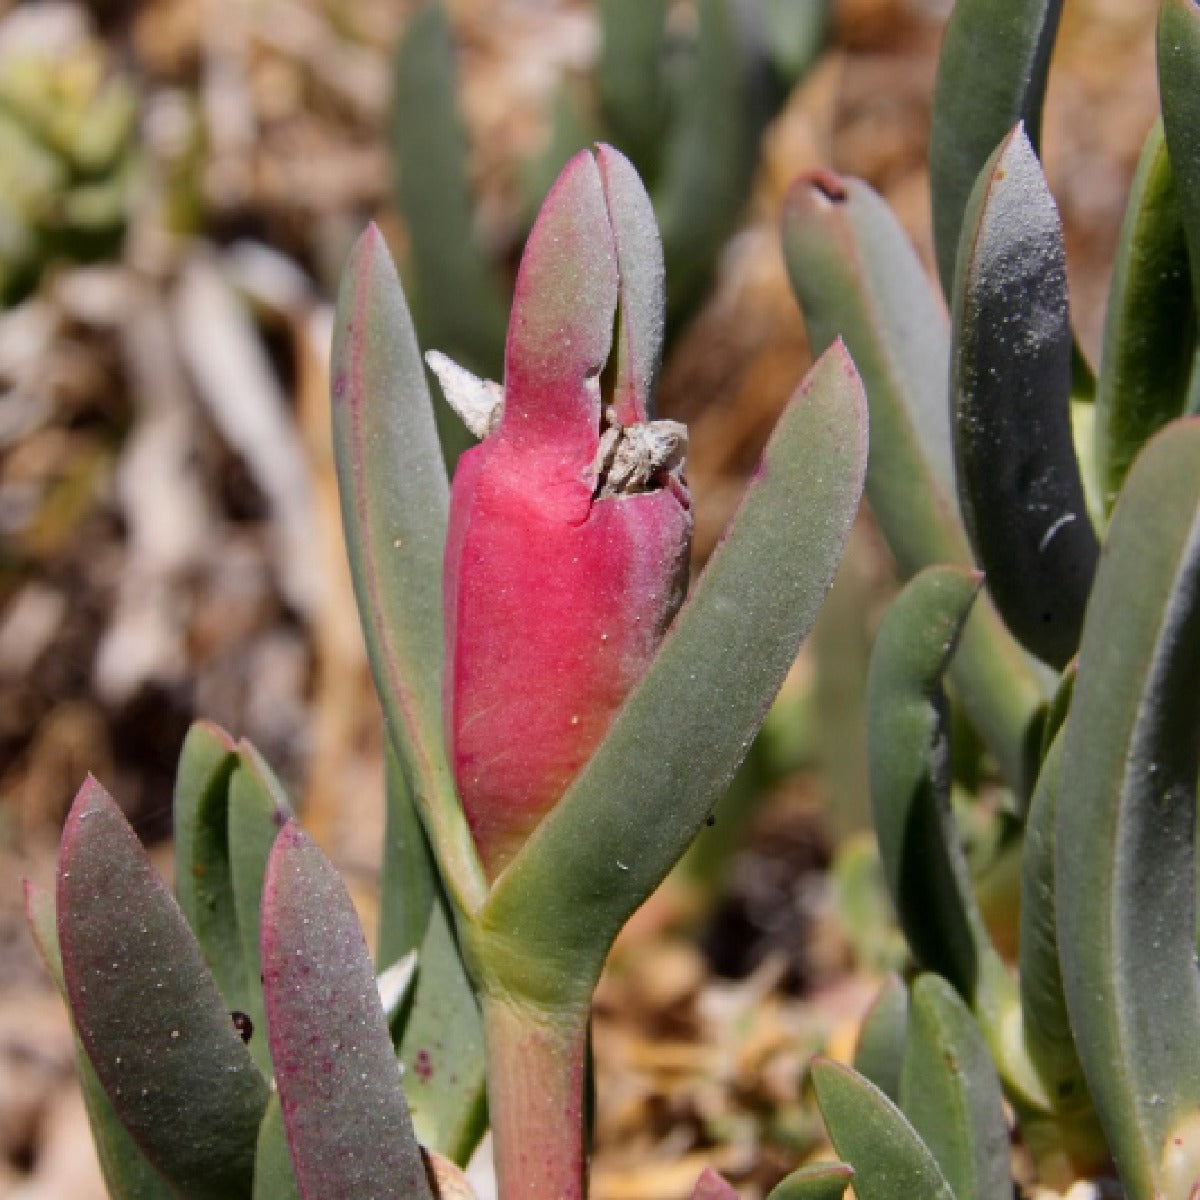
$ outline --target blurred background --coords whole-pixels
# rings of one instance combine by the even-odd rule
[[[59,825],[85,771],[112,790],[168,875],[172,770],[187,724],[203,715],[254,741],[286,781],[309,827],[344,872],[369,928],[382,827],[380,725],[344,562],[328,435],[327,359],[332,300],[344,254],[368,218],[382,223],[412,300],[422,342],[497,378],[509,289],[524,234],[545,188],[571,150],[601,136],[626,150],[648,179],[666,242],[670,306],[659,413],[689,422],[699,565],[721,531],[778,413],[809,363],[803,328],[785,278],[775,234],[782,197],[795,174],[821,165],[864,178],[888,198],[927,262],[931,259],[925,145],[938,42],[952,0],[455,0],[417,5],[396,0],[54,0],[0,6],[0,1196],[62,1200],[103,1198],[73,1074],[70,1026],[22,926],[20,879],[50,880]],[[820,1126],[804,1094],[804,1062],[818,1046],[845,1052],[882,971],[902,961],[874,872],[866,812],[861,696],[872,631],[894,586],[887,554],[864,514],[823,617],[731,794],[683,867],[624,934],[597,998],[596,1200],[682,1198],[708,1162],[754,1197],[819,1146]],[[1109,262],[1136,153],[1155,113],[1152,0],[1068,0],[1048,104],[1044,157],[1067,230],[1074,318],[1090,353],[1098,343]],[[451,451],[463,434],[446,420]]]

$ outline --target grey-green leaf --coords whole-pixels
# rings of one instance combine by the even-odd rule
[[[420,946],[428,927],[438,885],[436,870],[427,840],[396,754],[389,741],[385,748],[385,788],[386,820],[379,892],[379,935],[378,962],[381,969],[386,969]]]
[[[1013,1189],[1010,1167],[1011,1153],[1000,1084],[982,1034],[954,988],[941,977],[927,973],[914,983],[900,1090],[902,1111],[933,1153],[957,1200],[1011,1200]]]
[[[418,1145],[414,1135],[367,947],[352,903],[334,867],[293,821],[282,829],[272,849],[263,904],[262,953],[270,1044],[290,1154],[300,1196],[305,1200],[432,1200]]]
[[[855,1048],[853,1062],[854,1069],[869,1080],[895,1103],[899,1103],[901,1073],[907,1036],[909,1000],[907,988],[898,975],[888,975],[863,1021]]]
[[[281,1106],[278,1093],[273,1092],[260,1127],[256,1153],[254,1183],[254,1200],[301,1200],[288,1150]]]
[[[1158,34],[1158,65],[1159,87],[1166,142],[1179,194],[1180,209],[1190,251],[1194,294],[1200,297],[1200,10],[1194,0],[1165,0],[1160,8]]]
[[[375,683],[393,741],[402,758],[417,808],[435,846],[445,882],[459,905],[469,910],[481,901],[486,884],[456,795],[443,742],[441,703],[443,659],[442,563],[449,494],[422,363],[402,291],[381,233],[373,225],[361,236],[352,253],[338,298],[331,362],[334,442],[347,549]]]
[[[625,703],[601,745],[558,806],[544,819],[498,882],[480,918],[479,935],[496,946],[491,959],[514,970],[512,985],[548,1002],[579,1003],[590,994],[608,947],[625,920],[659,883],[698,830],[748,749],[828,589],[857,506],[866,464],[866,414],[860,379],[840,344],[821,358],[782,416],[740,509],[642,681]]]
[[[815,1059],[811,1069],[818,1103],[837,1154],[854,1169],[854,1191],[859,1200],[896,1200],[899,1196],[916,1200],[956,1200],[932,1153],[898,1108],[870,1082],[843,1065],[827,1059]]]
[[[1058,214],[1030,142],[1020,126],[1015,127],[984,168],[966,209],[954,296],[951,389],[959,499],[976,558],[987,575],[989,591],[1008,627],[1031,652],[1060,669],[1075,653],[1098,552],[1073,443],[1070,412],[1073,343],[1068,314],[1065,254]]]
[[[964,214],[974,183],[991,153],[1017,122],[1024,122],[1034,145],[1038,145],[1042,107],[1050,62],[1063,0],[958,0],[947,23],[937,71],[930,137],[930,163],[935,248],[940,278],[947,298],[952,292]]]
[[[768,1195],[767,1200],[839,1200],[853,1180],[855,1171],[848,1165],[841,1163],[814,1163],[796,1170],[782,1180]]]
[[[177,899],[229,1008],[245,1008],[249,986],[241,953],[229,855],[228,800],[230,781],[237,762],[233,740],[215,724],[202,721],[192,724],[181,749],[174,789],[173,824],[175,847],[175,890]]]
[[[444,352],[480,376],[497,379],[502,370],[508,307],[492,267],[476,235],[472,196],[467,175],[467,143],[457,111],[454,49],[448,18],[441,0],[426,0],[415,10],[396,47],[388,131],[394,169],[394,189],[410,235],[411,257],[418,290],[414,308],[418,328],[427,347]]]
[[[77,1034],[74,1038],[76,1063],[81,1090],[104,1183],[113,1200],[174,1200],[176,1193],[147,1159],[119,1118],[94,1069]],[[26,916],[40,955],[51,973],[64,1000],[67,996],[58,947],[53,894],[34,887],[27,881],[25,885]]]
[[[103,1087],[122,1121],[149,1158],[182,1195],[197,1200],[233,1200],[251,1196],[255,1142],[269,1089],[238,1034],[186,921],[113,800],[90,778],[79,792],[64,829],[58,869],[57,918],[65,981],[77,1030]]]
[[[866,494],[905,579],[937,562],[971,566],[970,552],[957,512],[947,386],[949,367],[949,332],[945,312],[916,255],[890,209],[867,185],[821,172],[799,180],[789,195],[783,223],[784,250],[789,272],[815,351],[842,335],[863,376],[870,405],[872,435]],[[987,742],[1010,786],[1021,796],[1029,794],[1037,771],[1034,758],[1041,688],[1023,654],[986,597],[979,598],[950,671],[971,720]]]
[[[1114,265],[1107,312],[1095,412],[1095,461],[1105,513],[1110,511],[1138,450],[1162,425],[1184,412],[1197,346],[1196,312],[1182,215],[1161,122],[1156,122],[1147,137],[1132,185]]]
[[[1200,427],[1200,419],[1173,422],[1152,439],[1135,462],[1116,507],[1086,620],[1071,711],[1064,728],[1056,827],[1056,881],[1059,951],[1068,1010],[1090,1090],[1129,1196],[1143,1200],[1174,1191],[1164,1162],[1175,1127],[1190,1124],[1194,1130],[1181,1154],[1195,1154],[1195,1127],[1200,1106],[1200,1001],[1196,989],[1194,847],[1200,711]]]
[[[949,803],[950,763],[948,715],[940,682],[979,587],[979,576],[956,567],[929,567],[908,584],[886,614],[878,632],[868,680],[869,769],[875,824],[884,870],[903,929],[919,964],[948,978],[974,1007],[985,989],[984,973],[997,974],[992,964],[995,957],[973,894],[969,873]]]
[[[486,1087],[482,1025],[479,1009],[443,904],[435,901],[419,956],[416,991],[400,1045],[406,1091],[414,1128],[422,1144],[464,1167],[486,1128]]]
[[[251,744],[243,740],[237,746],[237,763],[228,788],[228,854],[246,987],[241,1011],[250,1021],[241,1027],[251,1053],[265,1076],[271,1074],[261,982],[260,913],[268,856],[280,828],[293,815],[285,793],[268,764]]]

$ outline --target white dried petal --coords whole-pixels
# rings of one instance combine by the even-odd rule
[[[628,426],[612,426],[605,432],[597,458],[600,495],[627,495],[649,490],[663,474],[676,471],[682,467],[687,448],[687,429],[681,423],[669,420],[659,420]]]
[[[496,382],[479,378],[443,353],[431,349],[425,355],[426,362],[437,378],[447,401],[473,435],[480,439],[485,438],[497,428],[503,410],[504,388]]]

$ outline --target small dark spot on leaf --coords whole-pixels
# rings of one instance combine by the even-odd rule
[[[425,1049],[418,1051],[415,1058],[414,1067],[415,1072],[422,1081],[427,1081],[432,1077],[433,1071],[432,1063],[429,1054]]]
[[[705,825],[709,827],[714,827],[716,824],[716,819],[715,815],[709,815],[706,819]]]
[[[253,1023],[250,1017],[245,1013],[238,1010],[231,1011],[231,1019],[235,1028],[241,1037],[244,1043],[248,1043],[253,1035]]]

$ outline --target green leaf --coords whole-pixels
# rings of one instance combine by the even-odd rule
[[[271,848],[280,828],[293,814],[282,786],[258,751],[244,739],[237,745],[237,763],[228,788],[228,851],[244,974],[247,984],[242,1012],[249,1020],[249,1026],[243,1025],[243,1035],[258,1066],[268,1078],[271,1073],[261,981],[260,915],[266,868]]]
[[[918,1200],[956,1200],[934,1157],[900,1110],[874,1085],[848,1068],[829,1059],[814,1059],[811,1070],[818,1103],[838,1156],[853,1166],[855,1195],[860,1200],[897,1200],[898,1196]]]
[[[467,175],[467,142],[457,113],[454,50],[447,14],[440,0],[426,0],[413,15],[396,47],[388,130],[394,168],[394,192],[408,228],[418,299],[413,308],[423,344],[447,354],[480,376],[498,378],[502,369],[508,307],[493,270],[475,234],[473,200]]]
[[[963,218],[963,237],[954,292],[951,391],[960,503],[977,559],[987,575],[989,592],[1010,629],[1028,649],[1059,669],[1075,654],[1098,552],[1098,542],[1089,516],[1072,437],[1070,413],[1072,342],[1068,311],[1064,247],[1058,213],[1031,145],[1020,126],[1011,132],[982,171]]]
[[[869,770],[876,829],[884,870],[904,932],[919,964],[948,978],[974,1009],[994,1009],[1004,991],[1005,972],[988,937],[972,889],[970,875],[950,806],[950,756],[948,718],[941,680],[979,587],[979,576],[955,567],[929,567],[907,585],[885,616],[877,636],[868,681]]]
[[[121,1121],[103,1088],[79,1038],[74,1035],[75,1059],[82,1093],[105,1186],[113,1200],[173,1200],[176,1194],[145,1156]],[[67,996],[58,947],[54,896],[25,881],[26,915],[37,949],[65,1001]]]
[[[275,1091],[271,1096],[260,1127],[255,1161],[254,1200],[301,1200],[288,1150],[279,1094]]]
[[[601,47],[597,73],[598,92],[603,115],[613,140],[632,161],[641,176],[648,179],[655,175],[667,114],[663,66],[667,7],[666,0],[600,0],[598,11],[601,33]]]
[[[957,517],[947,386],[949,367],[949,334],[945,314],[904,232],[884,202],[864,184],[822,172],[799,180],[788,197],[783,226],[785,258],[815,352],[842,335],[862,373],[871,409],[871,449],[867,480],[867,497],[905,579],[933,563],[972,564],[965,534]],[[1042,690],[1024,655],[985,596],[978,600],[950,672],[971,720],[983,736],[1011,787],[1021,796],[1029,795],[1037,771],[1033,753]]]
[[[229,1012],[185,919],[114,802],[92,778],[80,789],[64,829],[58,868],[57,917],[65,980],[76,1027],[98,1077],[121,1120],[152,1162],[183,1196],[200,1200],[250,1198],[257,1131],[268,1096],[267,1086],[230,1020]]]
[[[436,869],[426,837],[394,750],[390,744],[386,745],[385,780],[386,822],[379,892],[379,937],[378,962],[381,968],[387,968],[420,946],[428,927],[438,885]]]
[[[479,1008],[443,905],[435,902],[420,953],[415,995],[399,1049],[413,1125],[422,1144],[465,1166],[486,1128],[486,1087],[482,1023]]]
[[[757,137],[751,106],[750,78],[759,65],[740,28],[734,0],[698,0],[699,31],[694,64],[670,126],[661,172],[654,189],[654,201],[667,264],[667,329],[680,329],[709,288],[719,252],[734,229],[748,196]]]
[[[237,762],[233,740],[218,726],[204,721],[193,723],[181,749],[174,791],[175,892],[180,907],[194,934],[229,1008],[244,1010],[248,1003],[249,987],[242,954],[229,858],[228,801],[230,781]]]
[[[448,508],[448,487],[417,344],[394,267],[381,234],[373,225],[361,236],[352,253],[338,298],[331,362],[334,441],[346,542],[373,674],[391,736],[455,904],[470,911],[481,902],[486,884],[455,791],[443,743],[441,701],[443,660],[442,563]]]
[[[649,671],[621,709],[603,742],[562,801],[539,826],[495,885],[476,932],[490,974],[518,993],[549,1003],[585,1003],[609,946],[624,921],[664,877],[708,815],[751,743],[829,587],[858,502],[866,460],[865,411],[860,379],[840,345],[822,358],[784,412],[732,525],[669,631]]]
[[[337,1196],[370,1196],[374,1200],[431,1200],[418,1145],[414,1136],[372,966],[353,905],[334,867],[294,822],[282,828],[271,854],[263,906],[262,955],[271,1052],[298,1192],[304,1200],[325,1200]]]
[[[855,1047],[853,1062],[854,1069],[870,1081],[895,1103],[899,1104],[900,1084],[908,1026],[908,990],[898,975],[890,974],[884,981],[876,998],[864,1018]]]
[[[1158,34],[1158,75],[1165,138],[1178,192],[1181,215],[1190,251],[1194,295],[1200,296],[1200,12],[1194,0],[1165,0],[1160,8]]]
[[[1044,1083],[1056,1110],[1090,1109],[1090,1101],[1070,1026],[1060,970],[1054,878],[1056,805],[1060,778],[1062,735],[1054,740],[1048,752],[1030,806],[1023,843],[1020,918],[1020,988],[1024,1036],[1029,1054]]]
[[[1013,1193],[1010,1165],[1011,1152],[999,1080],[980,1030],[951,985],[936,975],[924,975],[914,983],[900,1090],[902,1111],[932,1152],[958,1200],[1011,1200]]]
[[[1056,882],[1059,948],[1067,1006],[1092,1095],[1129,1196],[1146,1200],[1166,1189],[1164,1157],[1174,1126],[1195,1121],[1200,1104],[1200,1015],[1195,966],[1195,837],[1200,678],[1200,419],[1173,422],[1152,439],[1134,464],[1114,512],[1084,629],[1073,701],[1064,731],[1056,827]]]
[[[839,1200],[853,1180],[855,1171],[844,1163],[817,1163],[800,1168],[783,1179],[768,1195],[767,1200]]]
[[[1184,410],[1196,347],[1196,315],[1182,215],[1161,122],[1157,122],[1148,134],[1134,178],[1117,251],[1109,295],[1095,413],[1095,458],[1105,514],[1111,509],[1136,454],[1149,437]]]
[[[957,0],[945,30],[935,86],[930,138],[930,161],[934,236],[938,269],[946,297],[952,295],[956,260],[969,196],[987,159],[1018,121],[1024,122],[1034,146],[1038,146],[1042,107],[1051,57],[1063,0]]]

